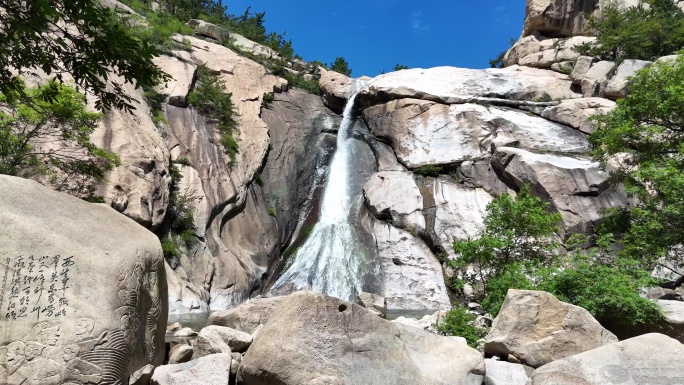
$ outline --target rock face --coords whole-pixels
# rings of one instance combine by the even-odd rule
[[[510,289],[499,314],[495,320],[485,342],[485,353],[506,358],[510,354],[520,362],[535,368],[556,360],[597,348],[610,343],[617,342],[617,338],[598,323],[585,309],[559,301],[552,295],[546,292],[517,290]]]
[[[425,220],[422,214],[423,204],[423,198],[410,173],[404,172],[386,171],[374,174],[364,187],[364,195],[367,206],[372,214],[379,218],[388,218],[395,227],[411,229],[415,231],[425,231]]]
[[[673,339],[663,335],[654,333],[640,336],[622,341],[609,344],[586,352],[561,359],[543,366],[535,371],[532,377],[532,385],[570,385],[581,384],[592,385],[615,384],[684,384],[684,363],[680,358],[684,351],[684,345]]]
[[[601,98],[583,98],[579,99],[573,99],[565,100],[555,106],[549,107],[542,111],[541,116],[549,120],[572,127],[586,134],[590,134],[594,132],[595,128],[590,119],[593,115],[600,114],[606,114],[616,106],[615,102]]]
[[[187,63],[204,64],[224,82],[239,115],[239,126],[235,136],[239,146],[239,152],[235,164],[231,166],[229,157],[218,143],[218,133],[194,109],[166,106],[165,115],[168,123],[165,127],[169,136],[169,148],[176,158],[184,158],[193,166],[183,169],[185,185],[193,190],[193,215],[204,223],[196,223],[201,237],[198,248],[186,252],[178,263],[172,265],[181,286],[189,289],[181,294],[178,311],[227,308],[241,303],[259,286],[261,277],[268,267],[266,261],[276,247],[277,238],[274,224],[266,209],[266,203],[256,187],[250,189],[250,184],[262,164],[269,145],[268,129],[259,116],[263,94],[272,91],[273,86],[282,84],[283,80],[269,74],[262,65],[240,56],[226,47],[191,37],[173,36],[177,40],[187,39],[191,48],[185,54]],[[186,304],[194,304],[189,309]]]
[[[248,348],[252,341],[251,335],[244,332],[221,326],[211,325],[201,330],[195,343],[193,357],[197,358],[206,356],[212,354],[220,353],[243,352]]]
[[[375,223],[372,231],[376,241],[380,266],[380,295],[386,298],[388,310],[406,309],[411,310],[438,310],[450,308],[450,302],[446,290],[441,265],[431,251],[421,240],[410,233],[390,225]]]
[[[169,189],[171,181],[169,170],[169,152],[158,130],[150,118],[150,110],[146,103],[132,103],[137,109],[132,113],[113,110],[104,115],[98,130],[91,135],[92,142],[99,147],[117,154],[121,160],[121,165],[107,174],[108,183],[99,187],[97,193],[105,198],[105,201],[115,209],[144,226],[152,230],[156,229],[164,219],[169,201]],[[143,95],[132,86],[126,83],[123,87],[126,92],[137,100],[143,100]]]
[[[641,0],[527,0],[526,15],[523,30],[523,36],[527,36],[536,32],[540,32],[547,36],[566,36],[587,34],[588,20],[586,15],[600,16],[602,9],[608,5],[613,4],[623,9],[629,7],[640,5]]]
[[[3,230],[0,239],[0,299],[3,321],[0,325],[0,343],[3,347],[6,366],[0,369],[0,384],[84,382],[104,384],[117,384],[128,379],[133,372],[148,364],[160,364],[164,357],[164,336],[167,314],[166,281],[161,247],[157,237],[130,219],[103,205],[91,204],[65,194],[55,192],[32,181],[0,175],[0,226]]]
[[[318,294],[301,292],[290,295],[282,302],[258,335],[244,357],[238,371],[238,383],[261,385],[276,383],[285,385],[320,384],[426,384],[481,383],[484,372],[484,363],[480,353],[451,338],[438,336],[416,329],[383,320],[360,306]]]
[[[533,101],[546,95],[552,99],[574,98],[580,96],[571,90],[570,81],[568,76],[549,71],[525,67],[512,66],[502,69],[493,69],[479,70],[449,67],[439,67],[428,69],[412,69],[389,73],[376,77],[370,85],[359,94],[358,100],[361,105],[368,106],[385,102],[393,99],[410,98],[419,99],[447,104],[465,103],[482,98],[499,98],[512,100]]]
[[[518,187],[526,183],[530,184],[534,193],[551,203],[554,209],[561,213],[566,231],[581,233],[591,233],[593,226],[601,219],[601,212],[603,208],[617,207],[627,202],[627,196],[622,188],[611,189],[607,182],[609,176],[607,172],[600,170],[598,164],[585,159],[572,157],[534,153],[520,149],[502,147],[495,152],[494,166]]]

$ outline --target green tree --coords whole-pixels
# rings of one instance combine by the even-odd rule
[[[435,325],[436,330],[441,334],[449,336],[457,336],[465,338],[468,345],[474,348],[476,347],[479,340],[485,337],[486,333],[485,329],[481,329],[474,325],[477,318],[475,314],[468,312],[468,309],[462,306],[454,306],[446,315],[442,320],[438,321]]]
[[[684,242],[684,162],[684,57],[679,57],[674,63],[658,63],[638,73],[631,79],[629,95],[624,99],[618,100],[617,107],[609,113],[595,118],[597,130],[590,138],[595,159],[606,165],[610,163],[614,181],[623,183],[627,191],[636,198],[636,203],[623,209],[615,209],[606,224],[610,230],[622,236],[620,240],[624,245],[623,256],[642,261],[644,268],[650,267],[662,258],[680,265],[684,259],[684,251],[681,246]]]
[[[333,63],[329,65],[329,68],[333,71],[343,74],[347,76],[351,76],[352,72],[347,61],[342,57],[337,57]]]
[[[600,18],[591,17],[589,21],[589,28],[595,31],[598,40],[593,44],[587,44],[580,47],[579,51],[583,54],[594,56],[607,60],[635,59],[654,60],[662,56],[671,54],[684,47],[684,14],[672,0],[648,0],[648,7],[640,5],[622,10],[616,5],[610,5],[605,7]]]
[[[0,174],[4,174],[29,178],[44,178],[58,190],[67,192],[86,198],[92,198],[97,184],[104,182],[106,173],[119,163],[118,157],[114,154],[97,147],[90,140],[90,135],[97,127],[101,114],[86,111],[85,97],[74,89],[57,83],[51,83],[37,89],[23,89],[19,91],[27,97],[11,100],[0,94],[0,99],[4,112],[0,112]],[[50,93],[49,99],[44,95]]]
[[[398,64],[397,64],[393,67],[393,71],[398,71],[406,69],[409,69],[409,67],[404,65]]]
[[[502,51],[493,59],[489,60],[489,64],[491,68],[503,68],[504,66],[504,58],[508,50],[508,49]],[[509,41],[510,45],[509,50],[516,42],[516,39],[511,38]]]
[[[525,185],[514,199],[507,193],[496,198],[487,206],[483,229],[478,239],[463,241],[456,241],[453,246],[455,252],[461,257],[453,263],[454,267],[475,266],[475,274],[467,279],[472,282],[479,281],[483,287],[484,294],[487,295],[488,285],[491,279],[502,275],[514,269],[524,272],[542,266],[548,266],[558,245],[553,236],[557,232],[561,217],[559,213],[548,213],[548,204],[530,194],[529,186]]]
[[[123,83],[130,83],[138,87],[152,87],[167,76],[151,61],[159,52],[153,45],[132,35],[126,24],[117,18],[113,11],[102,8],[97,0],[51,0],[47,1],[29,0],[0,0],[0,26],[0,92],[9,100],[18,97],[24,97],[20,77],[39,69],[61,83],[67,74],[72,77],[76,85],[96,96],[96,107],[100,109],[132,109],[132,97],[123,90]],[[47,99],[55,97],[55,92],[44,91],[41,96]]]

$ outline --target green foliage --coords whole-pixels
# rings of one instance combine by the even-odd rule
[[[294,50],[292,46],[292,40],[285,40],[285,33],[280,34],[275,32],[268,33],[265,25],[265,12],[258,12],[254,13],[250,12],[251,7],[248,7],[243,14],[238,16],[228,15],[227,20],[223,24],[224,28],[237,33],[251,40],[268,47],[276,51],[285,59],[291,59],[294,55]]]
[[[406,69],[409,69],[409,67],[404,65],[398,64],[397,64],[393,67],[393,71],[398,71]]]
[[[342,57],[337,57],[333,63],[329,65],[329,68],[333,71],[343,74],[347,76],[351,76],[353,70],[349,68],[349,65],[347,61]]]
[[[662,257],[680,265],[684,259],[684,250],[680,247],[684,242],[684,195],[680,192],[684,191],[684,58],[680,57],[674,64],[658,63],[636,74],[630,82],[630,93],[625,99],[619,100],[616,108],[606,115],[595,117],[597,131],[590,136],[594,157],[604,164],[617,156],[620,161],[612,172],[614,181],[623,183],[627,191],[638,199],[632,207],[612,210],[612,215],[606,223],[607,230],[617,234],[624,245],[621,256],[640,261],[647,269]]]
[[[286,70],[283,63],[267,63],[267,65],[272,71],[274,75],[279,76],[287,80],[290,87],[295,87],[300,88],[312,94],[317,95],[321,95],[319,80],[315,79],[309,80],[304,80],[304,75],[296,75]]]
[[[151,61],[160,52],[148,40],[136,38],[127,25],[117,17],[113,11],[104,8],[95,0],[63,0],[41,1],[1,0],[0,7],[6,11],[0,13],[0,92],[9,100],[19,97],[26,97],[20,77],[38,68],[61,84],[65,73],[69,74],[78,86],[96,95],[96,108],[103,110],[113,108],[131,110],[133,98],[124,91],[123,84],[128,83],[138,87],[150,87],[169,77]],[[43,92],[41,96],[47,100],[54,98],[56,93]],[[53,38],[46,38],[45,33],[48,29],[53,31]],[[119,77],[122,81],[112,79],[112,75]]]
[[[175,33],[186,35],[193,35],[193,29],[189,27],[172,15],[163,11],[158,12],[148,13],[147,19],[148,25],[140,23],[134,25],[131,29],[135,36],[139,39],[154,45],[159,52],[168,52],[179,49],[188,49],[182,44],[175,42],[171,39],[171,35]]]
[[[477,317],[469,312],[468,309],[462,306],[456,306],[448,312],[444,319],[438,322],[435,327],[439,333],[449,336],[457,336],[465,338],[469,346],[475,348],[477,345],[477,341],[485,337],[486,331],[473,325]]]
[[[235,163],[238,151],[238,144],[233,136],[233,132],[237,127],[237,123],[235,119],[236,113],[231,99],[232,94],[225,91],[225,84],[218,76],[213,74],[204,66],[200,66],[197,71],[197,80],[195,89],[188,96],[188,102],[206,117],[215,120],[217,129],[221,134],[221,143],[231,160],[231,164]]]
[[[541,96],[535,99],[535,102],[549,102],[553,101],[553,98],[546,92],[544,92]]]
[[[664,319],[657,305],[651,301],[639,295],[640,290],[645,287],[653,286],[654,283],[647,272],[638,268],[634,261],[619,259],[606,263],[596,256],[592,256],[580,253],[573,258],[569,267],[565,269],[559,269],[543,283],[542,288],[556,295],[560,300],[580,306],[586,309],[602,324],[615,326],[619,325],[630,326],[642,324],[657,324]]]
[[[276,217],[276,209],[273,207],[268,207],[267,210],[268,215],[272,217]]]
[[[476,266],[476,273],[467,279],[474,281],[479,280],[483,286],[485,295],[488,291],[488,283],[492,278],[506,273],[511,266],[524,271],[550,265],[553,253],[558,246],[553,237],[561,220],[560,214],[547,212],[548,204],[530,194],[529,186],[525,185],[520,191],[514,201],[509,194],[504,194],[496,198],[487,206],[483,229],[479,239],[454,242],[454,251],[462,257],[453,263],[454,267],[462,267],[472,264]]]
[[[433,165],[427,165],[422,167],[421,167],[414,170],[412,171],[416,174],[428,177],[436,177],[443,173],[443,168],[439,166]]]
[[[616,5],[610,5],[604,8],[601,18],[590,18],[589,27],[596,31],[597,41],[592,45],[587,44],[579,48],[580,53],[601,58],[607,60],[640,59],[653,61],[659,57],[674,53],[684,47],[684,14],[672,0],[649,0],[650,7],[638,6],[621,11]]]
[[[508,194],[498,197],[488,205],[482,233],[480,239],[454,242],[454,249],[462,258],[452,263],[455,268],[474,265],[475,275],[464,277],[471,283],[482,283],[484,290],[480,298],[482,307],[493,316],[497,316],[509,289],[542,290],[552,293],[559,299],[587,309],[599,322],[612,327],[640,325],[645,323],[657,324],[663,319],[657,306],[639,295],[641,288],[653,286],[654,282],[639,262],[628,258],[611,256],[610,245],[614,243],[612,236],[606,234],[599,237],[594,248],[587,251],[572,251],[576,246],[589,243],[584,237],[571,237],[565,245],[570,251],[563,256],[551,257],[558,245],[550,238],[556,230],[560,220],[560,215],[547,213],[547,204],[529,194],[529,189],[525,185],[514,202]]]
[[[256,185],[263,186],[263,181],[262,176],[260,172],[256,172],[254,176],[254,182],[258,184]]]
[[[146,102],[150,108],[152,116],[152,121],[154,122],[155,126],[159,127],[163,124],[167,123],[162,110],[162,105],[165,101],[165,96],[157,91],[153,88],[149,88],[151,89],[144,90],[144,98]]]
[[[261,102],[262,107],[268,107],[270,104],[274,99],[274,93],[272,92],[268,92],[263,94],[262,103]]]
[[[120,163],[116,154],[104,150],[94,145],[90,140],[90,136],[97,127],[102,114],[87,111],[85,97],[74,89],[56,82],[52,82],[37,89],[25,89],[22,83],[19,92],[26,97],[19,99],[12,99],[0,94],[0,102],[4,108],[0,115],[0,173],[28,178],[36,177],[46,179],[55,189],[93,200],[96,185],[105,181],[106,173]]]

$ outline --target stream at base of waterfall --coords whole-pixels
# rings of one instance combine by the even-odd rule
[[[353,198],[350,194],[349,184],[351,167],[352,138],[354,118],[353,109],[356,96],[365,83],[358,82],[353,85],[353,91],[345,107],[337,139],[337,148],[331,163],[327,183],[324,190],[319,220],[304,243],[290,258],[294,258],[270,290],[276,292],[285,288],[289,291],[311,290],[346,300],[353,300],[362,289],[365,274],[368,267],[356,227],[350,219]]]

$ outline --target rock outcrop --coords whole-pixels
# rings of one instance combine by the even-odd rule
[[[215,354],[200,358],[189,362],[162,366],[156,369],[151,380],[151,385],[225,385],[229,383],[232,358],[229,353],[224,353],[220,354]]]
[[[484,348],[486,353],[506,358],[511,355],[520,363],[536,368],[554,361],[600,347],[617,341],[616,337],[597,322],[585,309],[559,301],[551,294],[540,291],[527,291],[510,289],[486,339]]]
[[[84,382],[112,385],[127,380],[133,372],[148,364],[160,365],[164,357],[164,336],[167,315],[166,280],[161,245],[156,236],[138,224],[105,205],[91,204],[71,196],[53,191],[33,181],[0,175],[0,226],[3,230],[0,239],[0,301],[3,321],[0,325],[0,342],[4,351],[5,364],[0,371],[0,384]]]
[[[441,337],[416,329],[383,320],[371,312],[357,305],[319,294],[300,292],[286,297],[257,336],[244,357],[238,371],[238,383],[257,385],[273,383],[298,385],[305,384],[422,384],[481,383],[484,372],[484,363],[481,354],[461,342],[448,337]]]

